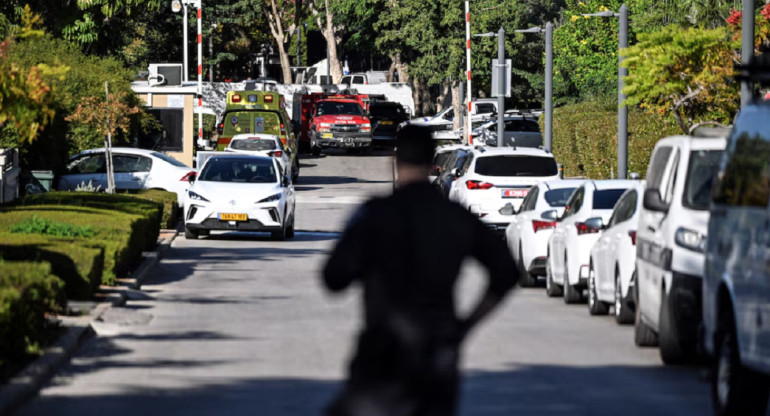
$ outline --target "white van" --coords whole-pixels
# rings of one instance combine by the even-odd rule
[[[770,110],[769,103],[746,106],[737,118],[712,192],[703,291],[703,308],[704,346],[706,351],[715,358],[712,376],[712,397],[716,415],[765,415],[770,385],[770,208]]]
[[[636,294],[635,341],[638,346],[653,346],[659,343],[661,359],[668,364],[685,362],[695,357],[701,316],[701,290],[708,219],[709,198],[712,180],[717,171],[726,142],[727,129],[723,129],[713,137],[675,136],[662,139],[655,146],[648,169],[641,213],[637,230],[637,254],[636,265],[638,281]]]

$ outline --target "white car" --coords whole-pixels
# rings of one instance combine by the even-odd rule
[[[184,210],[185,228],[185,238],[196,239],[200,235],[208,235],[211,230],[268,231],[274,240],[283,240],[294,236],[295,192],[288,173],[284,172],[279,163],[271,157],[222,153],[219,155],[210,157],[203,166],[199,174],[195,176],[188,192],[188,203]]]
[[[628,180],[587,180],[572,193],[561,217],[548,242],[547,259],[546,291],[548,296],[556,296],[563,294],[565,303],[577,303],[583,299],[583,291],[587,286],[589,271],[590,250],[598,239],[601,226],[608,221],[615,203],[626,190],[636,186],[638,181]]]
[[[177,194],[178,205],[184,206],[190,178],[195,172],[192,168],[162,153],[151,150],[134,148],[114,147],[112,151],[113,170],[116,189],[120,191],[126,191],[144,189],[159,189]],[[107,189],[107,182],[105,148],[87,150],[71,157],[67,163],[63,174],[59,176],[56,189],[64,191],[74,191],[80,186],[91,184],[94,188],[98,187],[102,190]]]
[[[488,148],[480,147],[473,149],[465,159],[463,167],[453,173],[457,179],[450,184],[449,199],[457,202],[479,218],[502,236],[510,222],[510,214],[518,210],[531,187],[539,182],[559,179],[557,164],[552,154],[541,149],[529,148]]]
[[[683,363],[695,356],[702,322],[701,298],[709,216],[709,203],[712,181],[717,173],[726,144],[726,129],[724,135],[715,137],[675,136],[662,139],[656,143],[649,166],[637,236],[637,303],[635,321],[635,343],[639,346],[653,346],[659,343],[661,359],[668,364]],[[742,185],[736,183],[734,188],[739,189]]]
[[[233,137],[224,151],[235,153],[271,157],[276,158],[280,164],[282,169],[286,172],[287,166],[291,165],[290,150],[286,149],[278,136],[269,134],[238,134]]]
[[[436,148],[432,165],[431,172],[429,176],[429,182],[434,183],[441,174],[448,160],[451,156],[453,150],[465,148],[469,148],[468,146],[457,144],[439,146]]]
[[[567,201],[574,190],[584,182],[584,180],[554,180],[540,183],[530,189],[516,214],[512,216],[510,224],[506,229],[506,240],[518,268],[520,277],[519,281],[520,285],[526,287],[535,285],[538,276],[545,276],[545,268],[548,239],[557,223],[556,219],[562,214]]]
[[[504,139],[502,145],[507,146],[532,147],[536,148],[543,145],[543,137],[536,117],[525,115],[518,115],[506,114],[504,120]],[[477,144],[491,146],[497,146],[497,132],[498,130],[497,119],[492,119],[474,129],[472,133],[473,137],[473,144]]]
[[[597,241],[591,250],[590,257],[588,289],[588,307],[591,315],[603,315],[609,313],[609,305],[614,305],[614,313],[617,324],[630,324],[634,322],[633,301],[633,287],[635,283],[636,237],[639,216],[642,206],[642,198],[644,190],[644,182],[640,182],[624,193],[615,205],[612,215]]]

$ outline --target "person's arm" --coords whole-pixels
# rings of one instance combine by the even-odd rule
[[[476,220],[474,225],[473,248],[473,256],[487,268],[489,281],[486,291],[475,307],[471,311],[461,324],[465,335],[498,306],[505,296],[515,285],[519,278],[518,271],[504,240],[496,236],[480,222]]]
[[[323,278],[326,288],[333,292],[338,292],[345,289],[365,272],[366,262],[366,253],[365,249],[367,236],[366,225],[366,216],[368,209],[365,204],[351,219],[343,234],[332,253],[323,271]]]

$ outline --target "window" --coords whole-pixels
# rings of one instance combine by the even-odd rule
[[[618,200],[623,194],[627,189],[606,189],[604,190],[595,190],[593,194],[593,209],[613,209]]]
[[[317,116],[328,115],[350,115],[363,116],[364,113],[361,107],[358,103],[350,102],[328,101],[318,103],[316,114]]]
[[[507,132],[535,132],[539,133],[540,131],[539,125],[535,121],[529,120],[508,120],[505,122],[505,126],[504,130]]]
[[[715,203],[756,207],[766,207],[770,196],[770,131],[768,131],[766,120],[762,119],[760,113],[748,114],[749,119],[739,117],[735,127],[737,136],[734,140],[734,151],[728,158],[721,177],[715,187],[713,199]]]
[[[667,147],[660,147],[655,151],[649,166],[647,177],[647,189],[660,189],[667,164],[673,148],[665,146]]]
[[[488,176],[507,177],[534,177],[555,176],[558,172],[555,160],[551,157],[523,156],[509,155],[511,156],[489,156],[479,158],[475,168],[475,172],[480,175]]]
[[[372,117],[390,119],[397,119],[403,116],[404,114],[402,107],[398,106],[390,105],[380,105],[372,104],[370,107],[370,113]]]
[[[608,225],[610,227],[628,220],[632,218],[635,212],[637,203],[637,191],[630,191],[620,198],[616,205]]]
[[[103,153],[98,154],[92,154],[79,157],[66,165],[66,172],[69,174],[83,174],[106,173],[105,157]]]
[[[544,197],[546,201],[550,207],[565,207],[570,196],[576,188],[563,188],[561,189],[555,189],[549,190],[545,192]]]
[[[188,167],[188,166],[181,162],[167,155],[160,153],[156,152],[152,152],[151,155],[171,164],[178,167]]]
[[[115,173],[147,172],[150,171],[152,164],[152,159],[139,155],[113,154],[113,169]]]
[[[365,84],[366,82],[363,76],[354,76],[353,79],[352,83],[355,84]]]
[[[465,175],[467,172],[474,159],[474,155],[472,153],[468,153],[464,158],[463,164],[461,170],[461,175]]]
[[[276,141],[271,139],[240,139],[236,140],[232,140],[230,144],[230,148],[237,150],[252,151],[268,151],[276,149]]]
[[[664,202],[670,204],[673,199],[674,188],[677,182],[677,178],[681,153],[680,149],[676,149],[671,165],[668,181],[665,191],[662,195],[664,196]]]
[[[708,207],[713,180],[718,171],[723,151],[719,150],[713,150],[709,151],[691,151],[683,199],[683,205],[690,208],[700,210],[707,210]]]
[[[522,207],[521,210],[522,212],[526,211],[530,211],[535,209],[537,200],[539,195],[539,188],[536,186],[532,187],[522,203]]]
[[[496,110],[494,104],[488,103],[481,103],[476,105],[477,114],[492,113],[496,112]]]
[[[274,183],[278,182],[278,176],[272,159],[250,158],[224,157],[216,157],[209,160],[200,175],[200,181],[226,182],[261,183]]]
[[[582,206],[583,201],[585,192],[585,187],[580,187],[575,190],[570,197],[566,205],[564,213],[563,218],[566,218],[578,212]]]
[[[147,149],[167,151],[182,151],[184,134],[183,127],[184,116],[183,109],[148,109],[147,112],[153,115],[158,120],[158,126],[142,135],[139,139],[139,147]]]

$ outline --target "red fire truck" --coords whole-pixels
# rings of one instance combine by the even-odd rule
[[[337,148],[366,150],[371,147],[372,139],[372,127],[368,115],[370,96],[362,94],[335,94],[313,93],[302,96],[300,144],[303,148],[309,150],[315,155],[319,155],[324,148]]]

